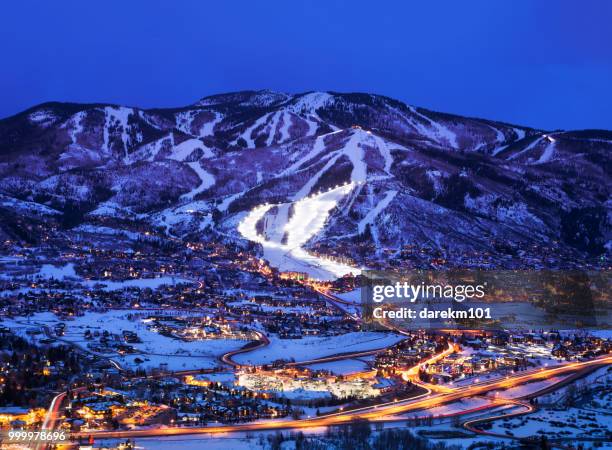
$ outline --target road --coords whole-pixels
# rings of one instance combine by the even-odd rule
[[[273,421],[274,420],[236,425],[184,428],[168,428],[141,430],[105,431],[82,433],[83,437],[90,434],[97,438],[130,438],[156,436],[169,436],[195,434],[206,434],[248,431],[258,431],[282,429],[297,429],[321,427],[325,427],[347,423],[356,418],[362,418],[374,421],[384,421],[386,416],[392,416],[436,407],[463,399],[481,395],[494,390],[506,389],[534,381],[565,375],[570,375],[590,367],[599,367],[612,364],[612,356],[606,356],[582,362],[573,362],[526,373],[518,373],[511,377],[461,388],[449,393],[426,394],[424,397],[366,407],[346,412],[335,413],[314,418],[299,420]]]
[[[588,366],[570,375],[552,386],[548,386],[535,392],[526,395],[517,399],[525,409],[516,411],[508,414],[502,414],[480,418],[471,419],[463,423],[463,427],[472,432],[482,435],[494,437],[522,441],[528,437],[513,436],[484,430],[477,426],[481,424],[491,422],[496,420],[519,416],[532,413],[537,409],[525,400],[533,399],[550,393],[564,386],[572,383],[578,379],[597,369],[597,366]]]
[[[244,347],[236,350],[230,351],[222,355],[219,359],[224,363],[236,368],[242,367],[240,366],[242,365],[234,361],[233,361],[232,357],[238,354],[247,353],[266,346],[269,345],[270,342],[267,336],[263,333],[257,332],[259,339],[256,345],[252,346]]]
[[[387,350],[388,347],[381,348],[363,351],[348,352],[319,358],[286,363],[285,366],[299,366],[330,362],[361,357],[374,355]],[[232,360],[233,356],[255,350],[267,346],[270,342],[266,335],[258,331],[259,339],[257,346],[246,347],[228,352],[221,356],[220,360],[225,363],[233,367],[239,367],[242,365]],[[361,322],[361,318],[350,313],[340,306],[340,304],[354,305],[353,303],[347,302],[315,286],[314,290],[321,295],[335,308],[357,322]],[[398,331],[391,327],[390,327],[394,331]]]
[[[50,406],[45,416],[42,427],[43,430],[51,430],[55,429],[57,422],[61,405],[65,398],[67,394],[66,392],[61,392],[52,399]]]
[[[41,429],[42,430],[55,430],[59,424],[61,417],[60,413],[62,404],[67,396],[67,392],[61,392],[53,398],[45,416]],[[51,444],[43,442],[38,442],[35,447],[36,450],[41,449],[47,449]],[[74,392],[77,392],[85,390],[84,386],[74,390]]]
[[[325,298],[329,304],[340,312],[344,314],[359,323],[363,322],[360,316],[353,314],[343,307],[341,305],[351,306],[355,307],[356,305],[350,302],[348,302],[333,295],[317,286],[313,286],[313,290]]]
[[[403,372],[401,376],[405,381],[409,381],[430,391],[437,392],[444,392],[449,393],[454,391],[453,388],[425,383],[420,380],[419,374],[420,368],[427,365],[431,365],[457,351],[458,349],[456,345],[450,342],[449,341],[447,349],[440,353],[433,356],[427,360],[422,362]]]

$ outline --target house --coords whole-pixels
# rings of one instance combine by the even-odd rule
[[[569,356],[569,352],[567,348],[562,345],[559,344],[555,345],[551,352],[552,355],[558,358],[566,358]]]

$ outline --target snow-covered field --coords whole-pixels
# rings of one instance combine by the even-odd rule
[[[309,368],[313,370],[324,370],[329,371],[337,375],[344,375],[367,370],[368,366],[367,362],[365,358],[361,358],[357,359],[350,359],[314,364],[307,366]]]
[[[511,399],[515,399],[537,392],[562,381],[565,377],[552,377],[544,380],[527,383],[501,391],[491,391],[490,395],[497,397]]]
[[[297,361],[311,360],[342,353],[372,350],[388,347],[400,341],[404,337],[400,335],[389,333],[363,332],[353,332],[342,335],[325,337],[308,336],[301,339],[281,339],[272,335],[269,345],[252,352],[236,355],[234,358],[236,362],[244,364],[264,364],[280,359],[293,359]]]
[[[345,301],[353,303],[357,305],[361,305],[361,288],[359,288],[352,291],[344,293],[339,294],[335,294],[335,296]]]
[[[593,438],[605,436],[606,431],[612,429],[612,416],[608,414],[600,414],[595,412],[582,410],[580,408],[554,409],[545,408],[529,415],[495,421],[490,431],[497,433],[523,437],[544,434],[549,438],[554,437],[582,437]]]
[[[120,290],[126,288],[132,287],[157,289],[159,287],[163,285],[172,285],[182,283],[190,283],[190,281],[175,277],[167,276],[161,276],[163,277],[133,279],[122,281],[100,280],[88,280],[85,284],[91,287],[98,285],[104,285],[103,289],[108,291],[115,290]]]
[[[483,397],[467,398],[454,402],[425,410],[403,414],[396,417],[402,417],[411,418],[418,417],[450,415],[457,413],[462,413],[466,411],[484,406],[492,402],[488,399]],[[394,415],[389,417],[395,417]]]
[[[37,275],[43,278],[52,278],[62,280],[67,278],[82,282],[84,286],[91,288],[95,286],[102,286],[102,289],[109,291],[115,290],[119,290],[130,287],[147,288],[155,289],[163,285],[172,285],[182,283],[191,283],[191,281],[182,278],[169,276],[163,276],[152,278],[140,278],[121,281],[103,280],[84,280],[75,272],[74,263],[68,263],[62,266],[58,266],[50,264],[46,264],[42,265]]]
[[[74,264],[70,263],[63,266],[57,266],[50,264],[46,264],[42,265],[38,273],[38,275],[44,278],[53,278],[62,280],[65,278],[79,278],[75,271]]]
[[[174,370],[209,368],[219,365],[218,358],[224,353],[242,347],[246,342],[241,340],[215,339],[187,342],[164,336],[148,329],[145,323],[139,318],[128,319],[130,312],[121,310],[115,310],[102,313],[91,312],[85,315],[66,322],[65,334],[61,339],[72,343],[86,349],[88,343],[93,342],[85,339],[84,334],[88,328],[93,334],[96,330],[101,333],[105,330],[112,334],[121,335],[123,330],[134,331],[143,342],[131,344],[139,353],[123,356],[107,354],[126,366],[137,367],[133,359],[138,358],[145,361],[140,366],[144,368],[157,368],[162,363],[166,363],[169,369]],[[5,325],[17,329],[22,333],[28,328],[33,328],[37,325],[44,325],[52,327],[61,321],[51,313],[38,313],[21,323],[5,321]]]

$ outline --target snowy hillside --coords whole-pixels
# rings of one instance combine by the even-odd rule
[[[489,255],[493,264],[503,264],[506,258],[542,256],[542,248],[553,249],[551,257],[596,257],[611,250],[610,156],[612,132],[599,130],[550,131],[434,112],[377,95],[316,92],[294,95],[265,91],[247,91],[206,97],[185,108],[145,110],[114,105],[46,103],[0,121],[0,191],[6,204],[20,205],[9,214],[26,217],[75,215],[74,224],[118,220],[144,222],[170,235],[209,238],[214,231],[238,241],[245,239],[260,245],[262,254],[281,268],[339,275],[391,258],[415,258],[414,246],[441,260]],[[15,232],[5,226],[0,234],[10,236]],[[32,214],[22,214],[32,204]]]

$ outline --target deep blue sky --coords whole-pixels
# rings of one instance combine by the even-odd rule
[[[146,107],[186,105],[208,94],[239,90],[268,88],[288,92],[315,90],[361,91],[383,94],[430,109],[502,120],[541,128],[612,128],[612,1],[523,0],[491,1],[353,1],[188,1],[20,1],[3,4],[0,14],[0,117],[8,116],[43,101],[109,102]]]

